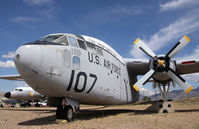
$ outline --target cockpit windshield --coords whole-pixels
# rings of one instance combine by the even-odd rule
[[[15,91],[24,91],[21,89],[15,89]]]
[[[55,44],[64,45],[68,45],[67,36],[63,34],[55,34],[57,35],[54,34],[52,35],[48,35],[44,37],[39,40],[35,41],[35,44]]]
[[[37,41],[48,42],[52,42],[62,36],[63,35],[51,35],[47,36]]]

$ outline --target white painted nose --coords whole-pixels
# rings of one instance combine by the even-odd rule
[[[22,45],[24,46],[19,47],[16,52],[15,55],[15,59],[14,57],[15,64],[19,72],[22,76],[30,76],[36,72],[36,70],[40,67],[41,63],[42,56],[41,47],[38,45]]]

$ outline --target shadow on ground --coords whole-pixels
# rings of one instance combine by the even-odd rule
[[[143,111],[139,110],[123,109],[105,109],[101,110],[93,109],[83,109],[85,110],[81,110],[79,113],[75,113],[75,121],[82,120],[90,120],[96,118],[101,118],[105,117],[110,116],[121,114],[128,113],[132,113],[132,115],[142,115],[151,114],[151,112]],[[28,126],[39,125],[44,125],[55,124],[56,116],[54,115],[45,117],[38,118],[34,118],[36,119],[25,121],[17,124],[20,125]]]
[[[175,112],[199,112],[199,109],[182,109],[180,110],[175,110]]]
[[[26,121],[18,123],[18,125],[30,126],[37,125],[46,125],[55,124],[56,117],[54,116],[56,115],[51,115],[53,116],[50,116],[38,118],[31,120]]]
[[[37,108],[33,109],[29,108],[0,108],[0,110],[4,110],[13,111],[32,111],[43,112],[47,113],[50,112],[48,113],[55,112],[57,111],[54,109],[47,109]]]
[[[143,110],[139,110],[123,109],[104,109],[100,110],[94,109],[83,109],[85,110],[81,110],[79,113],[75,113],[75,121],[82,120],[89,120],[97,118],[101,118],[109,116],[118,115],[118,114],[131,113],[128,115],[147,115],[156,114],[156,113]],[[20,125],[28,126],[39,125],[44,125],[55,124],[56,117],[57,116],[54,115],[50,116],[38,118],[31,120],[25,121],[17,124]],[[191,109],[189,110],[176,110],[176,112],[199,112],[199,109]]]

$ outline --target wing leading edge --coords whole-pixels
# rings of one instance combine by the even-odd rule
[[[127,67],[128,72],[134,73],[136,75],[142,75],[146,74],[149,70],[149,66],[150,60],[146,59],[132,59],[124,58],[124,61]],[[199,72],[199,59],[197,60],[177,60],[175,61],[176,67],[176,72],[180,75],[185,74],[189,74]]]
[[[135,75],[143,75],[145,74],[150,70],[149,67],[150,60],[146,59],[135,59],[131,58],[133,59],[128,58],[124,58],[124,61],[126,65],[127,69],[128,72]]]
[[[7,75],[5,76],[0,76],[0,79],[12,80],[23,81],[25,80],[19,75]]]
[[[180,60],[182,61],[178,60],[180,61],[176,61],[176,72],[179,74],[189,74],[199,72],[199,60]]]

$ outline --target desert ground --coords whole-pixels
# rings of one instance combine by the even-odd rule
[[[199,129],[199,98],[191,98],[175,101],[174,100],[174,105],[175,113],[168,113],[160,114],[144,111],[150,104],[143,105],[135,104],[137,105],[129,104],[131,105],[113,106],[92,106],[82,105],[80,112],[75,114],[75,121],[68,123],[61,123],[57,124],[55,118],[55,114],[56,108],[41,107],[39,108],[32,107],[28,108],[13,108],[9,107],[5,108],[0,108],[0,128],[3,129],[27,129],[25,128],[32,129],[30,128],[37,129],[59,129],[63,128],[70,129]]]

